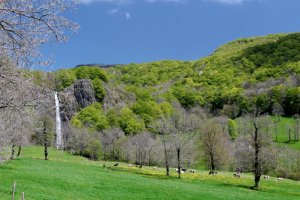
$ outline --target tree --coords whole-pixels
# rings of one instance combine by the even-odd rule
[[[6,59],[0,59],[0,130],[0,145],[16,145],[20,146],[26,144],[26,140],[28,142],[30,137],[29,133],[33,131],[33,122],[35,117],[46,107],[52,107],[50,94],[46,88],[41,88],[33,84],[33,80],[29,78],[25,78],[26,72],[22,71],[14,66]]]
[[[90,134],[87,128],[80,128],[82,129],[76,128],[77,129],[73,128],[71,130],[71,136],[70,141],[68,145],[72,153],[74,153],[78,155],[83,156],[88,145],[90,140]]]
[[[124,137],[125,135],[123,131],[119,128],[110,128],[112,129],[107,129],[103,130],[100,134],[101,142],[102,140],[103,154],[103,158],[105,162],[108,159],[119,160],[119,156],[116,149],[116,141],[119,139]]]
[[[276,119],[274,121],[274,129],[275,137],[275,141],[278,142],[278,127],[277,127],[279,122],[280,122],[281,115],[284,113],[282,106],[277,102],[273,104],[273,108],[272,112],[276,117]]]
[[[164,154],[164,159],[166,171],[166,176],[169,176],[170,174],[170,156],[171,144],[169,140],[170,136],[170,132],[171,128],[169,121],[170,120],[166,117],[162,117],[159,119],[151,124],[151,128],[157,133],[159,134],[163,146]]]
[[[141,167],[145,164],[147,155],[147,151],[148,152],[150,148],[150,144],[154,142],[152,142],[153,140],[151,134],[147,132],[143,132],[145,133],[137,134],[131,138],[131,142],[133,146],[135,149],[135,164],[140,166]]]
[[[45,160],[48,160],[48,147],[51,145],[53,137],[54,137],[53,127],[53,123],[50,117],[45,115],[46,116],[42,116],[38,121],[37,128],[35,131],[34,139],[37,144],[45,146],[44,147],[44,154]]]
[[[244,169],[244,170],[253,172],[255,184],[253,189],[258,189],[260,180],[262,174],[267,173],[272,167],[276,166],[276,154],[275,150],[272,146],[272,138],[268,128],[267,129],[267,124],[271,123],[269,118],[265,116],[261,116],[260,109],[253,105],[252,109],[248,110],[247,119],[249,124],[248,128],[245,132],[245,135],[241,135],[236,142],[237,145],[236,150],[236,157],[238,165]]]
[[[99,160],[101,158],[102,154],[102,146],[101,141],[97,138],[92,138],[89,142],[85,150],[85,154],[92,160]]]
[[[209,163],[210,169],[214,171],[214,170],[218,169],[228,163],[229,157],[229,153],[230,145],[229,141],[228,134],[222,133],[222,128],[218,122],[214,119],[212,119],[208,121],[202,126],[202,131],[201,140],[203,147],[205,160]]]
[[[228,132],[232,140],[234,140],[237,136],[238,135],[237,130],[237,124],[234,120],[230,119],[228,121]]]
[[[66,41],[67,37],[65,33],[66,30],[77,30],[78,26],[74,23],[70,21],[65,17],[62,14],[74,7],[77,4],[72,0],[30,0],[32,1],[24,0],[5,0],[0,2],[0,57],[7,56],[19,66],[32,64],[32,60],[40,56],[39,50],[40,46],[46,43],[50,43]]]
[[[192,113],[187,111],[183,109],[182,109],[173,114],[170,119],[171,129],[171,134],[173,137],[174,144],[176,152],[177,169],[178,173],[178,178],[181,178],[181,173],[183,156],[181,155],[185,155],[186,158],[188,156],[184,154],[187,149],[192,148],[193,148],[194,144],[193,143],[193,139],[192,131],[198,128],[201,123],[200,122],[201,119]]]

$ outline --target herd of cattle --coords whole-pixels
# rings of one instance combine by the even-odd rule
[[[181,168],[180,171],[183,174],[188,172],[190,173],[194,173],[197,171],[193,169],[188,170],[185,168]],[[241,175],[242,173],[238,171],[239,172],[234,173],[233,176],[237,178],[241,178]],[[209,175],[216,175],[219,173],[216,171],[209,171]],[[263,175],[264,180],[265,179],[269,179],[271,177],[268,175]],[[128,166],[131,167],[136,166],[134,167],[139,167],[141,166],[129,164]],[[280,177],[276,179],[279,181],[282,181],[283,179],[284,178]],[[158,170],[158,168],[156,167],[151,168],[155,171],[156,170]],[[177,168],[175,169],[178,174],[179,170],[179,169]]]

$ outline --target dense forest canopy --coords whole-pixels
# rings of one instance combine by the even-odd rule
[[[225,45],[216,50],[212,55],[196,61],[186,62],[168,60],[148,63],[123,65],[106,69],[83,66],[71,69],[66,69],[55,72],[56,89],[60,91],[69,86],[79,79],[91,79],[98,99],[101,104],[105,98],[105,94],[110,92],[114,87],[121,87],[124,93],[132,94],[135,98],[124,101],[125,107],[119,108],[111,106],[102,111],[103,116],[111,119],[106,121],[110,124],[119,123],[126,133],[129,125],[133,129],[143,129],[164,114],[170,114],[178,103],[187,110],[200,106],[208,110],[214,115],[227,115],[231,118],[237,118],[242,114],[242,110],[251,104],[250,98],[255,98],[258,105],[265,113],[274,114],[278,106],[282,107],[284,115],[291,116],[300,112],[300,42],[300,33],[280,34],[261,37],[236,40]],[[84,123],[86,110],[82,110],[73,121]],[[106,125],[97,126],[97,121],[89,123],[91,127],[106,127]],[[121,122],[122,115],[132,116],[124,118],[128,122]],[[99,116],[97,120],[104,121]],[[112,112],[116,119],[112,119]]]

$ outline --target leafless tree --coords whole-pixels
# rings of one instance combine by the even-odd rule
[[[124,132],[119,128],[113,128],[104,130],[100,133],[100,137],[102,142],[103,153],[103,157],[105,161],[109,159],[118,160],[119,160],[120,156],[120,153],[118,148],[116,148],[116,141],[121,138],[125,136]]]
[[[176,152],[177,169],[178,173],[178,177],[181,178],[181,172],[183,157],[187,157],[186,151],[187,152],[191,153],[193,151],[188,151],[189,149],[193,149],[195,140],[193,140],[194,136],[193,131],[198,128],[200,127],[201,122],[201,118],[197,115],[193,114],[193,112],[189,112],[183,109],[182,109],[172,115],[170,119],[171,128],[170,130],[173,137],[174,144]]]
[[[24,134],[28,136],[30,125],[32,121],[32,117],[36,115],[38,110],[40,110],[43,106],[48,104],[48,101],[44,101],[45,97],[42,89],[34,85],[32,81],[28,78],[24,78],[25,74],[21,72],[18,68],[14,67],[9,61],[4,59],[0,59],[0,126],[0,145],[6,145],[10,144],[17,145],[18,141],[29,141],[24,139]]]
[[[277,163],[275,171],[277,175],[277,176],[287,178],[292,178],[293,173],[299,173],[300,169],[300,153],[292,149],[285,147],[281,147],[278,151],[278,156]]]
[[[140,134],[138,134],[132,137],[131,140],[132,146],[135,150],[135,164],[140,166],[141,168],[147,161],[147,152],[149,151],[150,145],[152,142],[153,144],[153,139],[150,133],[146,132]]]
[[[170,119],[167,117],[163,117],[159,119],[151,125],[151,128],[157,132],[160,137],[162,143],[164,154],[164,160],[166,171],[166,176],[169,176],[170,174],[170,156],[171,148],[170,135],[172,128],[172,127],[170,124]]]
[[[281,116],[284,112],[282,106],[278,103],[274,103],[272,112],[276,117],[276,119],[274,121],[274,129],[275,137],[275,141],[278,142],[278,123],[280,122]]]
[[[62,15],[63,13],[74,8],[76,2],[72,0],[1,0],[0,5],[0,56],[9,57],[17,66],[31,65],[34,59],[40,57],[40,53],[39,49],[42,44],[67,41],[66,30],[75,30],[79,27]]]
[[[255,184],[253,188],[258,190],[259,186],[259,182],[262,174],[267,173],[268,171],[276,166],[276,154],[275,150],[272,145],[272,139],[271,134],[266,125],[271,123],[269,118],[265,116],[261,116],[259,109],[255,107],[250,111],[248,113],[247,120],[251,126],[250,125],[248,130],[246,130],[246,135],[241,135],[236,142],[236,159],[239,166],[248,171],[253,172]]]
[[[91,137],[89,132],[88,129],[85,128],[81,129],[77,129],[73,128],[72,131],[72,135],[70,139],[70,141],[68,145],[70,149],[71,153],[75,153],[81,156],[84,155],[84,151],[87,147],[89,143]]]
[[[202,136],[201,134],[202,147],[204,155],[205,160],[209,163],[210,169],[214,171],[214,170],[219,169],[223,166],[224,166],[228,163],[229,163],[230,158],[229,154],[230,148],[230,143],[229,136],[227,133],[223,133],[223,131],[222,127],[218,122],[216,119],[209,119],[202,127]]]

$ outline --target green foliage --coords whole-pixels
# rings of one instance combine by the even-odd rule
[[[64,88],[68,87],[74,83],[77,79],[77,78],[73,71],[65,69],[63,70],[59,70],[56,74],[56,81],[55,79],[56,85],[56,90],[59,91],[63,90]]]
[[[228,121],[228,131],[231,138],[233,141],[238,135],[237,128],[237,124],[234,120],[230,119]]]
[[[120,126],[126,135],[127,134],[135,134],[140,132],[144,130],[145,126],[144,122],[136,117],[131,109],[127,107],[125,107],[120,111],[120,115],[118,121]]]
[[[294,34],[290,34],[286,36],[279,38],[276,42],[272,42],[260,45],[255,46],[246,50],[245,53],[244,57],[245,57],[254,63],[256,67],[267,66],[265,67],[274,66],[279,66],[286,63],[287,62],[296,62],[300,61],[300,36],[299,32]]]
[[[96,78],[92,80],[93,85],[95,93],[95,95],[98,101],[102,102],[103,99],[106,93],[106,92],[103,86],[102,81],[98,78]]]
[[[80,128],[84,126],[91,128],[93,130],[95,130],[100,131],[109,127],[109,124],[102,110],[102,105],[99,103],[95,103],[83,109],[72,118],[71,122],[73,126]]]
[[[36,125],[38,128],[32,136],[32,142],[33,140],[35,144],[43,145],[46,143],[49,145],[47,146],[51,146],[51,142],[54,137],[54,126],[52,120],[49,116],[43,116],[39,118]]]
[[[134,93],[136,95],[136,99],[138,100],[147,101],[153,101],[154,99],[151,93],[150,89],[137,87],[138,86],[127,86],[126,89],[126,91]]]
[[[56,77],[56,91],[60,91],[69,86],[73,84],[76,80],[85,79],[89,79],[96,82],[96,87],[94,84],[95,89],[99,89],[99,80],[101,80],[105,82],[108,82],[108,76],[106,72],[103,69],[96,67],[81,66],[81,67],[74,68],[70,69],[66,69],[60,70],[55,73]],[[102,94],[100,90],[100,98],[103,93]]]
[[[168,102],[163,102],[159,105],[162,112],[164,116],[170,117],[174,111],[174,109],[170,103]]]
[[[130,111],[118,112],[112,107],[108,113],[106,122],[111,126],[120,126],[127,134],[138,132],[162,115],[170,115],[174,111],[170,103],[179,102],[186,110],[199,105],[209,109],[213,114],[224,113],[230,108],[231,117],[239,117],[243,110],[248,110],[254,107],[258,108],[264,113],[272,113],[274,105],[279,104],[284,110],[284,114],[290,116],[300,111],[299,95],[300,69],[300,60],[298,54],[300,50],[300,33],[294,34],[281,34],[237,40],[224,45],[218,49],[211,55],[203,59],[191,62],[171,61],[161,61],[148,63],[124,65],[103,70],[99,68],[85,66],[56,72],[57,86],[60,90],[68,86],[78,79],[84,78],[91,79],[99,102],[103,100],[106,91],[103,86],[103,82],[108,82],[108,76],[111,81],[107,84],[108,91],[116,86],[126,90],[120,96]],[[89,125],[90,121],[75,118],[72,123],[78,127]],[[107,126],[100,123],[98,130]],[[132,98],[131,94],[135,94],[136,99]],[[131,116],[126,120],[124,115]],[[156,102],[164,102],[159,104]]]
[[[146,125],[147,125],[154,121],[153,120],[157,119],[162,115],[162,111],[160,107],[156,102],[152,101],[144,101],[138,100],[132,107],[132,111],[136,114],[142,116]]]
[[[88,157],[93,160],[99,160],[102,156],[102,144],[100,140],[95,138],[96,139],[94,139],[90,141],[85,149],[84,154]]]
[[[108,111],[107,114],[107,120],[110,126],[113,127],[118,126],[118,117],[116,111],[113,109],[112,109]]]
[[[172,89],[172,93],[178,100],[183,107],[187,109],[191,108],[197,105],[202,105],[203,103],[203,98],[196,92],[191,88],[188,86],[177,86]]]

